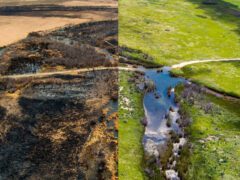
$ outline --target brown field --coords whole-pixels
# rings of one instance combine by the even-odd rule
[[[117,7],[118,3],[117,2],[119,1],[115,0],[117,1],[109,0],[96,0],[82,1],[78,1],[74,0],[76,1],[68,1],[59,3],[59,5],[70,6],[102,6]]]
[[[44,30],[48,30],[59,27],[64,26],[68,24],[76,24],[86,22],[90,20],[86,19],[77,19],[61,18],[49,17],[51,18],[31,17],[26,17],[10,16],[12,17],[4,16],[0,16],[0,23],[1,33],[0,46],[5,46],[9,44],[13,43],[27,36],[29,32]]]
[[[44,4],[52,4],[68,6],[106,6],[117,7],[118,1],[116,0],[75,0],[71,1],[63,0],[1,0],[0,2],[0,6],[10,6],[23,5],[27,5]]]
[[[1,32],[0,47],[9,45],[26,37],[30,32],[50,30],[65,26],[72,24],[78,24],[86,22],[106,20],[113,19],[117,19],[117,13],[112,9],[95,9],[91,10],[87,9],[86,10],[82,9],[79,10],[66,8],[69,6],[84,6],[97,7],[95,8],[108,6],[109,8],[117,7],[117,1],[111,0],[97,1],[95,0],[87,1],[30,1],[24,0],[26,1],[6,1],[0,2],[0,7],[3,9],[0,9],[0,26]],[[10,5],[19,5],[16,7],[24,9],[21,11],[14,11],[14,9],[9,12],[5,12],[3,8],[4,6],[8,6]],[[37,10],[40,8],[36,5],[45,4],[43,10]],[[26,4],[29,9],[26,10]],[[61,8],[57,11],[56,8]],[[49,9],[44,11],[47,7]]]

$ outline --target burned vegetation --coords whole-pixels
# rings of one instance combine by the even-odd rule
[[[117,147],[118,125],[117,103],[118,99],[118,70],[99,70],[73,74],[59,73],[41,77],[34,74],[41,72],[51,72],[84,68],[92,68],[102,66],[117,66],[117,21],[110,21],[92,22],[63,28],[50,32],[38,32],[30,33],[28,37],[3,49],[0,58],[0,175],[0,179],[113,179],[117,179]],[[27,72],[33,75],[26,77],[11,77],[6,75],[26,74]]]
[[[54,71],[76,68],[88,68],[100,66],[117,66],[118,62],[117,56],[117,43],[118,45],[117,34],[118,30],[117,21],[111,21],[92,22],[63,28],[52,32],[38,32],[30,33],[28,37],[25,39],[9,46],[10,47],[5,48],[0,60],[0,74],[5,75],[20,74],[41,72]]]
[[[117,96],[117,71],[110,70],[104,71],[89,72],[73,76],[67,75],[59,75],[42,78],[29,78],[18,80],[10,80],[1,82],[0,103],[0,179],[35,179],[40,177],[46,179],[116,179],[117,175],[117,134],[118,130],[117,119],[117,101],[114,95]]]

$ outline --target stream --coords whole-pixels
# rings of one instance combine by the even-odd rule
[[[146,82],[153,82],[154,88],[150,91],[145,92],[143,103],[144,106],[146,127],[143,139],[144,150],[147,157],[155,157],[157,165],[158,165],[160,170],[162,171],[160,160],[161,156],[164,156],[165,151],[167,151],[169,147],[168,145],[171,138],[172,133],[176,134],[180,139],[176,142],[172,142],[172,154],[169,160],[166,168],[164,173],[167,179],[174,180],[179,180],[178,172],[176,170],[176,163],[181,147],[185,144],[186,140],[184,137],[184,133],[177,122],[180,117],[178,112],[179,108],[175,101],[174,89],[178,84],[186,82],[183,78],[173,77],[169,74],[170,68],[168,67],[164,67],[160,70],[154,69],[146,69],[141,67],[140,69],[145,72],[145,88],[146,86]]]

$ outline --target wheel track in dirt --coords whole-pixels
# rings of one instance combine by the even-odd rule
[[[189,65],[201,63],[216,62],[221,62],[236,61],[240,61],[240,58],[231,58],[227,59],[212,59],[200,60],[196,60],[188,61],[177,64],[171,66],[172,69],[182,68]]]

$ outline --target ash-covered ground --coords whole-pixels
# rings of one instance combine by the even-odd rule
[[[117,36],[118,30],[117,21],[103,21],[86,23],[62,28],[52,32],[38,32],[30,33],[27,38],[17,43],[11,45],[2,50],[2,55],[0,58],[0,73],[3,75],[19,74],[54,71],[77,68],[84,68],[100,66],[117,66],[118,61],[117,54],[117,47],[118,41]]]
[[[25,39],[0,49],[0,174],[0,179],[78,179],[117,179],[117,154],[118,120],[117,108],[118,102],[118,70],[89,70],[89,72],[67,73],[65,72],[89,68],[117,66],[118,62],[118,42],[117,35],[118,31],[117,20],[105,20],[103,21],[96,21],[63,27],[53,31],[46,31],[32,32]],[[53,72],[45,76],[38,76],[38,73]],[[30,76],[16,76],[30,74]]]
[[[28,78],[16,80],[7,80],[1,82],[0,101],[0,179],[116,179],[117,175],[117,133],[118,129],[117,120],[118,118],[117,113],[118,71],[107,70],[84,73],[77,75],[58,75],[50,77],[40,78]]]

